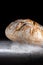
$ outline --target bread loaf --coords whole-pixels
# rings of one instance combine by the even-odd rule
[[[19,42],[22,43],[35,44],[39,45],[43,45],[43,26],[36,22],[32,20],[28,19],[17,19],[19,20],[15,20],[15,21],[10,23],[6,28],[5,30],[5,34],[7,37],[8,38],[13,41]]]

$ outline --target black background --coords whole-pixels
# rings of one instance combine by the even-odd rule
[[[43,11],[40,6],[38,7],[38,6],[34,6],[37,5],[37,4],[34,5],[33,3],[32,4],[28,5],[29,4],[29,2],[28,3],[24,5],[25,2],[24,3],[22,3],[23,4],[19,3],[19,6],[18,5],[17,3],[15,4],[15,2],[13,3],[13,6],[12,6],[12,4],[11,5],[10,4],[8,5],[8,2],[6,7],[6,4],[4,6],[2,5],[3,3],[1,4],[1,7],[0,10],[1,12],[0,12],[0,42],[1,40],[8,40],[8,38],[5,36],[5,29],[7,25],[10,24],[13,21],[17,20],[17,19],[26,19],[26,18],[29,18],[38,22],[38,23],[40,23],[41,25],[43,25]],[[0,57],[0,63],[4,63],[4,64],[11,64],[12,63],[12,64],[17,64],[18,65],[18,64],[33,64],[36,65],[37,64],[38,65],[38,64],[41,65],[42,64],[43,65],[43,56],[40,57],[35,59],[34,57],[33,58],[31,56],[30,57],[24,58],[22,56],[21,58],[17,58],[17,57],[5,57],[3,58],[3,57]],[[22,5],[20,6],[20,4]],[[33,6],[35,7],[33,8]],[[15,6],[13,7],[13,6]],[[8,7],[10,7],[8,8]],[[36,8],[38,8],[36,9]],[[42,10],[40,11],[40,10]],[[18,60],[18,59],[20,59]],[[39,2],[38,2],[39,3]],[[15,4],[15,5],[14,4]],[[39,5],[39,4],[38,4]],[[10,5],[10,6],[9,6]],[[23,5],[23,6],[22,6]],[[27,5],[27,6],[26,6]],[[31,5],[31,6],[30,5]],[[33,6],[32,6],[33,5]],[[7,6],[8,6],[8,7]],[[20,6],[20,7],[19,6]],[[26,60],[27,59],[27,60]]]

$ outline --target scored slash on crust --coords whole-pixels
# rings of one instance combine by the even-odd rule
[[[26,25],[26,23],[22,22],[21,22],[17,25],[16,30],[16,31],[20,30],[22,27]]]

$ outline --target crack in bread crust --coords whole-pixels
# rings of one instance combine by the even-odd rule
[[[16,31],[19,31],[22,27],[26,25],[26,23],[22,22],[18,23],[18,25],[16,27]]]

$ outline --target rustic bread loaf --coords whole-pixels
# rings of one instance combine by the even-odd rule
[[[43,26],[36,22],[32,20],[28,19],[19,19],[15,21],[10,23],[6,28],[5,30],[5,34],[7,37],[8,38],[13,41],[16,41],[22,43],[34,44],[41,45],[43,44]]]

